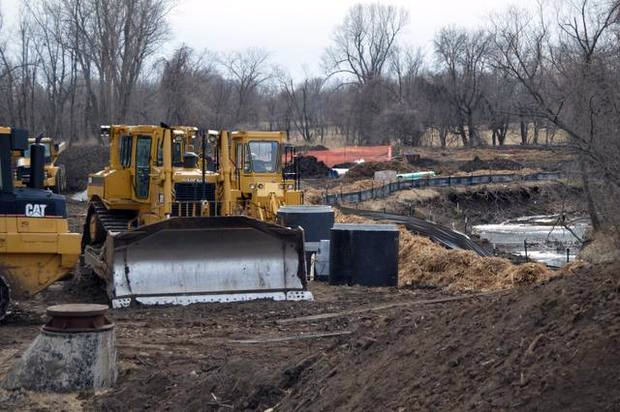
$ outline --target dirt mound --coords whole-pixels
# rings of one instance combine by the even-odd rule
[[[389,170],[395,170],[401,173],[409,172],[415,170],[412,166],[399,160],[393,160],[385,162],[374,162],[372,161],[360,163],[350,168],[346,174],[345,177],[352,180],[367,178],[373,178],[376,171]]]
[[[301,178],[320,178],[329,176],[331,169],[321,161],[318,161],[316,157],[312,156],[300,156],[298,162],[299,160],[299,167]]]
[[[375,409],[388,410],[614,410],[620,406],[620,388],[617,384],[620,374],[617,368],[620,354],[616,349],[620,343],[620,301],[617,271],[583,267],[575,271],[576,275],[502,294],[426,308],[417,307],[384,314],[374,322],[367,321],[348,341],[333,346],[303,368],[294,385],[278,405],[283,411],[309,408],[316,410],[360,410],[372,405]]]
[[[524,168],[521,164],[512,160],[505,158],[496,158],[488,160],[482,160],[476,155],[473,160],[466,162],[460,166],[459,170],[466,172],[472,172],[478,170],[518,170]]]
[[[408,164],[415,167],[420,168],[431,169],[439,164],[437,160],[430,158],[410,156],[405,155]]]
[[[67,185],[67,191],[72,192],[76,192],[86,189],[89,174],[101,170],[109,164],[109,148],[101,145],[73,145],[60,154],[59,158],[57,163],[65,165]]]

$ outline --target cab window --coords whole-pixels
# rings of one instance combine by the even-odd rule
[[[182,141],[173,141],[171,144],[172,163],[173,167],[183,167],[183,145]],[[158,146],[157,155],[157,165],[162,167],[163,163],[163,139]]]
[[[44,147],[45,149],[45,153],[44,155],[46,163],[51,161],[51,148],[50,143],[41,143]],[[30,142],[28,146],[28,147],[24,152],[24,157],[29,159],[30,155]]]
[[[243,163],[243,145],[242,143],[238,143],[237,142],[235,152],[236,150],[236,162],[235,167],[237,171],[240,169]]]
[[[182,167],[183,165],[182,146],[182,142],[180,141],[173,141],[172,144],[172,158],[173,166],[176,167]]]
[[[246,148],[246,161],[244,169],[246,172],[251,170],[251,171],[259,173],[272,173],[277,171],[278,165],[279,144],[275,141],[251,141]]]
[[[125,136],[121,136],[120,149],[120,161],[121,167],[128,167],[131,165],[132,143],[132,137],[127,135],[123,135]]]

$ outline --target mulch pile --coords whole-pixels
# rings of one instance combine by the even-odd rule
[[[460,250],[449,250],[432,242],[428,238],[411,234],[407,229],[401,227],[399,243],[399,287],[421,287],[444,288],[451,291],[490,291],[507,289],[526,284],[539,283],[548,280],[555,275],[544,264],[533,262],[515,265],[505,258],[493,257],[480,257],[475,252]],[[376,223],[365,218],[353,215],[346,215],[336,212],[336,221],[340,223]]]
[[[109,147],[100,145],[74,145],[69,147],[63,152],[60,155],[57,163],[65,166],[67,186],[67,192],[76,192],[86,189],[89,174],[94,173],[105,168],[109,163]]]
[[[512,160],[503,158],[497,158],[489,160],[482,160],[476,155],[473,160],[466,162],[459,167],[460,170],[466,172],[472,172],[478,170],[516,170],[524,168],[521,164]]]
[[[537,283],[548,280],[554,275],[544,264],[532,262],[515,265],[505,258],[493,257],[480,257],[475,252],[460,250],[448,250],[436,244],[424,237],[412,235],[409,231],[401,228],[399,250],[399,286],[429,287],[444,287],[449,290],[468,291],[489,291],[506,289],[526,284]]]

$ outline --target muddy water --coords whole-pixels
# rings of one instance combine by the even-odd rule
[[[527,255],[529,259],[540,261],[550,266],[561,266],[574,258],[580,247],[580,242],[589,224],[588,220],[584,218],[567,219],[566,225],[569,229],[563,227],[557,216],[549,215],[542,216],[527,216],[496,224],[489,224],[474,226],[473,233],[488,241],[500,250],[517,255],[525,256],[525,241],[527,245]]]

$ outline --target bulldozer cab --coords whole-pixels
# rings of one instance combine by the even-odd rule
[[[281,171],[281,151],[280,147],[283,140],[282,132],[242,132],[232,132],[232,152],[235,162],[236,175],[240,178],[248,177],[252,180],[258,177],[271,178],[277,178]]]
[[[277,209],[284,205],[295,205],[303,203],[303,195],[300,189],[300,184],[298,174],[289,172],[295,169],[292,165],[293,159],[285,144],[286,132],[243,131],[231,132],[230,145],[232,167],[231,174],[232,187],[237,198],[237,202],[245,212],[262,220],[275,220]]]
[[[198,164],[199,158],[193,151],[196,128],[183,126],[174,127],[146,125],[128,126],[122,124],[102,128],[102,134],[110,137],[110,164],[103,170],[90,175],[87,192],[90,199],[103,204],[106,208],[128,216],[132,227],[153,223],[169,217],[182,216],[203,216],[216,214],[217,202],[215,197],[216,175],[211,172],[203,174]]]
[[[115,126],[109,129],[110,143],[110,169],[123,175],[123,180],[130,181],[131,193],[127,193],[132,200],[138,203],[152,203],[157,194],[155,189],[159,189],[159,173],[165,166],[164,156],[169,155],[171,159],[169,164],[174,168],[181,168],[187,166],[184,161],[185,154],[190,146],[191,137],[188,137],[187,131],[182,129],[173,129],[151,126],[135,126],[131,127]]]
[[[240,131],[231,133],[231,154],[234,161],[234,172],[232,178],[237,181],[237,188],[244,193],[249,193],[259,188],[270,186],[281,191],[292,190],[298,190],[299,182],[297,176],[291,173],[284,173],[285,170],[290,170],[290,164],[293,159],[288,156],[285,143],[286,132],[253,132]]]
[[[44,156],[45,178],[44,187],[52,189],[55,193],[60,193],[64,190],[66,185],[63,166],[57,166],[56,163],[58,157],[64,150],[66,146],[64,142],[55,142],[51,137],[44,137],[40,138],[28,138],[28,148],[21,152],[17,151],[12,154],[15,161],[15,168],[16,174],[15,187],[22,187],[27,186],[30,176],[30,145],[37,143],[44,148]]]
[[[117,174],[120,181],[127,181],[131,182],[131,193],[125,193],[124,197],[139,203],[142,202],[148,202],[150,187],[150,178],[149,178],[155,157],[153,151],[154,143],[159,140],[157,130],[152,128],[145,128],[113,127],[110,131],[110,167]],[[96,183],[96,178],[90,179]]]

